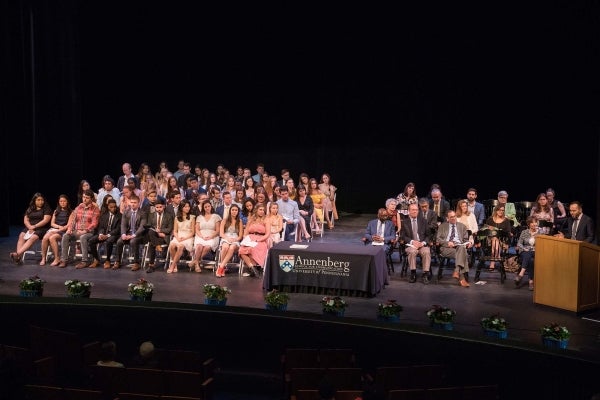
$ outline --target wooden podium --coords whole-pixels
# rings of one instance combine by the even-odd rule
[[[537,235],[536,239],[535,248],[534,303],[546,305],[570,311],[579,312],[596,309],[600,304],[600,246],[584,242],[544,235]]]

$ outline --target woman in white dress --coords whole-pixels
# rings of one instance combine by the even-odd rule
[[[174,222],[173,235],[169,245],[169,254],[171,254],[171,262],[169,267],[167,273],[177,272],[177,264],[181,257],[184,250],[191,252],[193,251],[195,230],[195,215],[191,214],[191,205],[188,199],[182,199]]]
[[[242,241],[244,227],[241,218],[240,208],[236,204],[232,204],[227,217],[220,225],[220,260],[216,274],[217,277],[225,277],[225,268],[230,260],[232,259],[236,250],[239,249],[241,239]]]
[[[200,265],[203,258],[210,252],[215,252],[218,247],[220,239],[220,223],[222,219],[218,214],[216,214],[210,200],[206,200],[201,203],[200,215],[197,216],[196,221],[196,234],[194,238],[194,260],[190,265],[190,269],[194,268],[196,273],[202,272]]]

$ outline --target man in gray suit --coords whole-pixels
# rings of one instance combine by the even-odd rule
[[[469,287],[470,285],[467,280],[468,270],[469,272],[467,257],[467,248],[470,248],[473,244],[468,232],[467,227],[463,224],[458,222],[455,211],[449,210],[447,213],[447,220],[438,227],[437,236],[436,240],[439,246],[440,256],[448,258],[453,258],[455,261],[455,268],[453,273],[453,277],[459,280],[460,287]]]

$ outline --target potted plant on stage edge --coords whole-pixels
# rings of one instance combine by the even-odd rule
[[[77,298],[82,297],[89,298],[91,293],[91,288],[93,285],[93,283],[85,281],[81,281],[76,279],[74,280],[69,280],[65,281],[66,288],[68,297],[75,297]]]
[[[482,318],[480,322],[486,336],[504,339],[507,337],[507,321],[503,318],[497,313],[487,317]]]
[[[398,304],[396,300],[392,299],[393,300],[388,300],[384,303],[379,303],[377,311],[377,319],[379,320],[391,322],[399,322],[400,314],[403,310],[402,306]]]
[[[20,296],[25,297],[41,297],[43,294],[43,288],[46,281],[42,280],[39,276],[35,275],[26,279],[21,280],[19,284],[20,292]]]
[[[276,310],[283,311],[287,310],[288,301],[290,297],[289,294],[281,292],[275,289],[271,291],[267,292],[264,298],[265,300],[265,305],[267,310]]]
[[[204,304],[217,305],[223,306],[226,305],[227,299],[227,295],[231,293],[231,290],[224,286],[213,284],[204,284],[203,288],[203,292],[205,296]]]
[[[431,326],[438,329],[449,330],[453,330],[453,322],[456,315],[455,311],[446,307],[438,305],[433,305],[426,313],[430,320]]]
[[[151,301],[153,295],[154,285],[141,277],[137,282],[128,284],[128,291],[130,295],[131,300],[140,301]]]
[[[348,305],[341,297],[337,296],[324,296],[320,302],[322,306],[322,310],[324,314],[329,314],[339,316],[344,316],[345,310]]]
[[[571,335],[570,331],[564,326],[562,326],[557,323],[553,323],[545,326],[543,326],[540,330],[542,340],[542,344],[546,347],[555,348],[566,349],[568,345],[569,339]]]

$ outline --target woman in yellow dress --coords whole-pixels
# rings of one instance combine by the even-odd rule
[[[315,233],[320,233],[320,230],[324,223],[325,219],[327,219],[328,225],[331,230],[332,226],[329,217],[329,213],[325,213],[325,201],[326,197],[319,188],[317,180],[314,177],[309,180],[310,185],[309,188],[309,195],[313,201],[314,209],[312,220],[312,225],[314,225]]]

